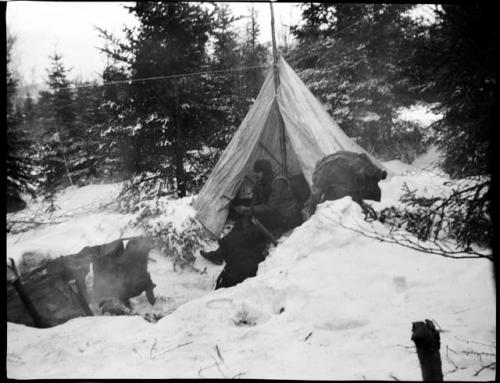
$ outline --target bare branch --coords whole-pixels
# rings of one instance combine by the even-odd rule
[[[493,256],[476,252],[472,250],[462,250],[452,251],[439,242],[433,243],[438,249],[434,248],[423,246],[420,241],[416,242],[410,235],[401,231],[391,232],[389,236],[383,236],[376,232],[344,225],[341,221],[332,218],[322,213],[323,217],[346,229],[356,232],[368,238],[375,239],[379,241],[399,245],[414,250],[425,253],[443,256],[443,257],[455,259],[467,259],[484,258],[493,261]],[[460,254],[469,254],[467,255],[458,255]]]
[[[496,365],[496,362],[493,362],[489,364],[484,366],[475,373],[474,376],[478,376],[480,372],[481,372],[485,369],[493,369],[492,367]]]

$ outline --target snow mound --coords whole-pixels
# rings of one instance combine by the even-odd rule
[[[362,231],[384,232],[385,227],[378,222],[365,222],[360,207],[348,197],[338,200],[321,203],[313,217],[280,241],[260,267],[257,275],[232,288],[216,290],[190,300],[153,325],[138,317],[88,317],[75,319],[54,328],[42,330],[8,323],[7,371],[9,378],[81,378],[86,379],[115,378],[209,378],[234,377],[275,379],[382,380],[422,380],[414,345],[410,340],[412,322],[433,319],[444,330],[441,334],[441,352],[445,380],[494,380],[495,371],[487,367],[477,374],[481,367],[494,361],[496,305],[491,263],[483,259],[452,260],[438,256],[421,253],[366,237]],[[391,189],[412,179],[407,175],[402,181],[394,177],[383,186]],[[394,190],[388,198],[397,198]],[[450,349],[456,353],[445,357]],[[161,280],[167,289],[169,281]],[[477,357],[477,352],[482,352],[482,359]],[[350,230],[354,226],[362,230]]]
[[[392,161],[387,161],[382,163],[385,167],[391,171],[394,175],[400,175],[417,172],[419,170],[411,165],[405,163],[399,160],[390,160]]]
[[[442,153],[438,149],[436,146],[432,145],[427,152],[418,157],[413,161],[412,166],[422,170],[433,170],[438,169],[443,159]]]
[[[19,264],[23,258],[23,254],[38,254],[38,259],[55,258],[60,256],[78,253],[84,247],[104,244],[122,237],[141,235],[143,231],[130,227],[130,225],[135,216],[131,214],[105,213],[92,213],[73,218],[54,225],[40,227],[29,231],[7,236],[7,256],[12,258]]]
[[[57,205],[60,209],[66,212],[70,211],[77,213],[86,210],[96,209],[107,203],[112,202],[118,197],[122,189],[122,183],[115,183],[111,184],[101,184],[89,185],[80,187],[74,186],[69,187],[60,192],[56,195]]]

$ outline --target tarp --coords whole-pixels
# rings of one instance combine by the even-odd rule
[[[220,236],[226,221],[230,202],[235,196],[245,176],[252,177],[252,168],[256,159],[263,158],[269,159],[278,175],[281,167],[280,128],[280,118],[284,125],[286,153],[287,174],[291,176],[302,173],[310,186],[312,186],[312,176],[316,162],[327,155],[340,150],[349,150],[357,153],[366,152],[375,164],[383,168],[379,162],[345,134],[329,114],[326,109],[314,96],[281,56],[278,61],[279,85],[277,93],[274,84],[274,70],[270,70],[253,105],[224,151],[194,203],[197,212],[196,217],[210,233],[216,237]]]

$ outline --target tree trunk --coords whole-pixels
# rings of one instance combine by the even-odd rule
[[[56,131],[59,136],[59,143],[61,151],[63,158],[63,160],[67,176],[71,186],[73,186],[73,183],[71,175],[69,171],[67,160],[65,154],[65,146],[63,143],[63,138],[62,134],[59,129],[59,124],[57,118],[56,119]]]
[[[181,120],[181,115],[179,105],[179,92],[178,83],[175,86],[175,119],[176,129],[175,152],[175,172],[177,183],[177,188],[179,197],[183,197],[186,196],[186,189],[185,176],[184,165],[185,149],[183,140],[183,136]]]
[[[426,319],[425,322],[413,322],[412,329],[412,335],[411,339],[415,344],[417,349],[417,353],[421,368],[423,381],[443,381],[442,366],[439,352],[440,346],[440,337],[439,332],[435,329],[434,325],[430,320]]]

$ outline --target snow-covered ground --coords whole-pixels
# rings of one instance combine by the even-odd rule
[[[194,265],[200,272],[188,269],[174,271],[172,261],[157,251],[151,251],[149,266],[158,300],[152,308],[143,295],[132,300],[137,314],[163,317],[154,324],[139,316],[105,316],[76,318],[54,328],[38,329],[11,323],[7,324],[7,376],[18,379],[49,378],[218,378],[319,379],[422,380],[414,343],[410,340],[412,322],[432,319],[441,330],[441,355],[445,380],[494,380],[496,367],[482,368],[496,361],[496,302],[492,263],[485,259],[450,259],[418,252],[397,245],[376,241],[341,225],[382,234],[386,228],[379,222],[365,222],[359,206],[348,197],[323,203],[309,220],[282,239],[259,267],[258,275],[232,288],[213,291],[215,280],[222,267],[213,265],[198,256]],[[19,263],[23,257],[51,257],[78,252],[84,246],[101,244],[119,238],[143,233],[133,225],[135,214],[120,214],[105,206],[117,196],[119,185],[92,185],[67,190],[55,200],[60,209],[51,219],[60,223],[42,226],[20,233],[7,235],[7,254]],[[419,170],[396,161],[384,164],[396,175],[380,183],[383,201],[377,207],[396,205],[404,182],[426,195],[441,194],[448,180],[443,174]],[[178,223],[194,214],[188,200],[171,202],[168,216]],[[42,213],[39,220],[48,218]]]

